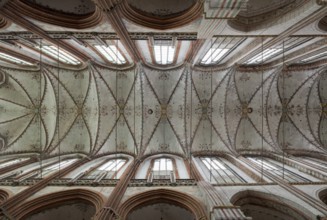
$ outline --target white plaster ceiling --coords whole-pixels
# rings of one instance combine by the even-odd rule
[[[174,70],[166,71],[155,70],[142,66],[130,70],[115,71],[93,64],[83,70],[77,71],[59,69],[45,65],[41,71],[24,71],[5,68],[0,68],[7,80],[0,88],[0,136],[6,141],[2,153],[29,152],[42,152],[49,154],[78,152],[93,155],[108,153],[122,152],[134,155],[147,155],[157,153],[172,153],[184,156],[196,152],[230,152],[269,151],[296,150],[322,152],[326,152],[326,106],[326,72],[324,68],[301,71],[289,71],[283,74],[280,68],[269,69],[262,73],[237,70],[233,67],[222,71],[195,71],[186,66]]]

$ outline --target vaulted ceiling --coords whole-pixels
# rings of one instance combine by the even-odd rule
[[[212,0],[203,2],[194,0],[172,1],[124,0],[120,1],[100,0],[49,1],[43,0],[0,1],[0,141],[1,154],[30,153],[41,153],[49,155],[77,152],[90,155],[96,155],[120,152],[141,156],[163,152],[176,154],[186,157],[191,154],[228,153],[232,154],[269,151],[273,152],[304,153],[308,152],[327,153],[327,119],[326,20],[327,10],[325,1],[291,0],[251,0],[247,1],[235,0],[226,1]],[[111,47],[112,59],[102,52]],[[164,59],[164,53],[172,53]]]
[[[327,74],[325,67],[302,70],[296,69],[284,71],[280,68],[271,68],[260,71],[241,70],[233,68],[217,71],[197,71],[185,66],[172,70],[157,70],[141,66],[129,70],[117,71],[91,63],[87,68],[79,71],[64,70],[44,65],[41,71],[30,71],[1,68],[2,77],[7,80],[1,85],[0,104],[0,133],[6,143],[2,149],[3,153],[26,152],[65,153],[78,152],[95,155],[105,153],[124,152],[137,155],[151,154],[159,152],[168,152],[186,156],[192,152],[231,152],[268,151],[279,152],[286,150],[291,152],[295,150],[322,152],[326,150],[326,136],[327,122],[326,108],[327,94],[326,90]]]

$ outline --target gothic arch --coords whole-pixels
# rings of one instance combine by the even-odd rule
[[[289,13],[293,13],[295,14],[300,13],[293,10],[304,5],[310,1],[303,0],[296,0],[294,1],[286,1],[280,2],[262,1],[264,6],[260,8],[255,9],[248,2],[246,9],[237,14],[235,18],[228,21],[228,23],[233,29],[246,32],[258,30],[274,24],[274,22],[278,21],[277,17],[278,18],[285,16],[285,14]]]
[[[24,203],[19,207],[23,207],[21,209],[16,211],[15,215],[15,219],[25,219],[27,216],[37,212],[46,208],[50,208],[54,206],[59,205],[64,202],[75,200],[81,201],[85,202],[90,203],[95,206],[96,212],[101,209],[104,202],[104,198],[99,194],[95,192],[89,190],[79,189],[75,189],[71,190],[66,190],[44,195],[30,201]]]
[[[3,189],[0,189],[0,205],[1,205],[10,197],[11,193]],[[0,219],[3,219],[4,216],[2,210],[0,212]]]
[[[267,215],[273,214],[285,216],[289,217],[290,219],[303,220],[308,220],[314,218],[313,214],[310,215],[310,211],[298,204],[288,199],[275,195],[257,191],[251,190],[247,190],[236,193],[230,200],[232,204],[236,206],[240,206],[245,215],[247,215],[247,212],[252,213],[260,211]]]
[[[318,26],[318,30],[323,31],[321,32],[326,32],[327,30],[327,16],[326,16],[321,19],[320,20],[317,25]]]
[[[324,203],[327,205],[327,188],[323,188],[325,189],[320,190],[318,194],[319,199]]]
[[[2,17],[0,17],[0,29],[3,29],[7,27],[12,23],[10,22],[6,19]]]
[[[172,153],[157,153],[155,154],[147,155],[143,157],[142,162],[138,168],[138,169],[135,176],[140,179],[144,178],[144,174],[146,179],[147,178],[152,170],[154,165],[154,162],[158,159],[164,158],[169,159],[172,161],[173,167],[173,171],[177,179],[182,178],[180,179],[185,179],[189,178],[190,174],[189,168],[185,165],[185,160],[181,155]],[[146,170],[146,171],[145,175],[144,172],[142,175],[142,170]]]
[[[0,204],[1,204],[7,200],[10,196],[10,193],[7,191],[3,189],[0,189]]]
[[[14,6],[18,13],[23,15],[39,21],[54,25],[56,25],[68,28],[81,29],[90,28],[100,24],[102,20],[102,14],[99,8],[94,6],[94,11],[91,11],[85,14],[81,13],[73,12],[69,13],[65,13],[58,10],[51,9],[49,6],[47,7],[33,3],[30,1],[22,0],[18,0],[20,1],[15,1]],[[65,5],[63,5],[61,10],[65,9]],[[83,7],[82,3],[79,7]],[[7,5],[13,6],[9,4]]]
[[[150,190],[133,196],[123,203],[118,210],[118,212],[122,219],[126,219],[127,215],[132,211],[137,208],[144,205],[148,205],[150,203],[163,202],[177,205],[186,209],[193,213],[196,219],[200,220],[204,220],[208,219],[205,212],[204,207],[199,201],[192,197],[184,193],[172,190],[164,189],[158,189],[156,190]]]
[[[155,29],[160,30],[164,30],[172,28],[176,28],[190,23],[200,17],[203,11],[203,5],[202,1],[197,0],[192,2],[194,3],[190,7],[186,8],[182,11],[177,13],[167,13],[158,12],[158,10],[152,11],[144,11],[140,9],[137,9],[130,4],[132,1],[125,0],[119,5],[122,14],[125,18],[135,23],[146,27]],[[168,11],[173,10],[173,8],[167,9]],[[183,2],[188,2],[187,0]]]

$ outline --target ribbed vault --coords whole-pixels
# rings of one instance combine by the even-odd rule
[[[2,147],[4,154],[35,152],[49,154],[78,152],[91,155],[119,152],[142,156],[157,153],[170,153],[186,156],[194,152],[225,152],[238,153],[254,151],[303,151],[326,152],[326,87],[326,70],[322,68],[302,70],[284,70],[277,68],[255,70],[231,68],[218,71],[204,71],[194,70],[187,65],[171,70],[156,70],[140,65],[133,69],[117,71],[92,64],[80,71],[44,66],[38,71],[32,71],[1,68],[2,78],[6,79],[0,86],[0,136],[5,143]]]

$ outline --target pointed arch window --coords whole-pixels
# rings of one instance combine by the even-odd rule
[[[157,64],[164,65],[168,65],[173,63],[174,62],[175,54],[175,50],[176,48],[174,44],[175,41],[169,40],[154,40],[153,50],[154,54],[155,61]]]
[[[98,164],[94,169],[91,169],[83,175],[82,179],[91,179],[101,181],[99,180],[106,179],[112,179],[116,177],[118,171],[125,165],[127,161],[126,159],[119,158],[115,159],[106,160],[102,163]]]
[[[237,37],[218,37],[214,38],[209,48],[203,57],[200,62],[201,65],[207,65],[216,64],[222,61],[226,57],[239,45],[245,40],[245,38]]]
[[[248,182],[235,171],[232,168],[223,158],[213,157],[200,157],[201,160],[207,170],[207,172],[206,172],[209,176],[210,181],[211,183],[220,184],[228,184],[240,183],[244,183]]]
[[[283,54],[283,51],[286,52],[291,50],[300,45],[302,45],[309,41],[313,39],[312,37],[291,37],[287,38],[281,43],[270,48],[268,48],[264,50],[260,53],[252,57],[243,63],[249,65],[256,64],[260,64],[277,57]],[[302,60],[302,62],[306,62],[304,61]]]
[[[49,175],[55,172],[61,170],[59,169],[63,169],[72,164],[78,160],[79,159],[76,158],[72,159],[66,159],[56,163],[49,166],[43,167],[42,169],[37,176],[34,177],[36,178],[41,178]]]
[[[16,164],[21,163],[21,162],[29,160],[29,158],[15,158],[17,159],[7,160],[0,163],[0,169]]]
[[[0,52],[0,59],[4,60],[4,61],[20,65],[27,66],[34,66],[35,64],[29,62],[16,57],[10,55],[2,52]]]
[[[302,157],[301,159],[307,163],[310,164],[320,167],[321,169],[325,169],[325,170],[327,174],[327,161],[321,160],[316,158],[308,157]]]
[[[43,52],[51,57],[55,59],[57,59],[61,62],[70,65],[80,65],[81,63],[80,61],[67,52],[61,49],[56,46],[50,45],[42,45],[41,50]]]
[[[68,182],[73,185],[76,181],[81,180],[87,180],[92,182],[92,184],[97,184],[103,180],[108,179],[114,179],[118,177],[118,175],[117,175],[122,168],[127,164],[128,160],[127,158],[106,158],[95,164],[91,162],[91,165],[86,165],[80,172],[76,173],[74,177]]]
[[[126,64],[127,62],[125,58],[122,54],[121,52],[116,45],[107,45],[109,46],[101,45],[94,45],[94,46],[109,62],[114,64],[121,65]]]
[[[172,174],[174,173],[173,159],[164,157],[163,158],[159,158],[154,160],[153,162],[152,171],[153,175],[153,179],[170,179]]]
[[[32,167],[26,168],[25,167],[17,169],[11,172],[9,172],[0,176],[0,179],[12,178],[15,182],[21,182],[28,179],[34,178],[38,179],[43,178],[52,174],[68,166],[78,160],[79,159],[76,158],[72,159],[65,159],[61,161],[56,161],[48,162],[42,166],[41,167],[39,163],[35,163]]]
[[[321,52],[310,56],[310,55],[305,58],[300,61],[302,63],[308,63],[322,59],[325,59],[327,56],[327,51],[321,51]]]
[[[309,179],[304,177],[305,174],[298,170],[294,171],[292,171],[288,165],[283,165],[277,161],[273,160],[269,158],[262,157],[249,157],[247,158],[258,165],[258,166],[263,167],[263,169],[279,177],[284,179],[289,182],[313,182]],[[297,174],[300,173],[302,174]]]

